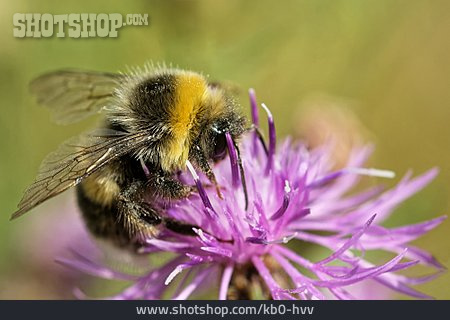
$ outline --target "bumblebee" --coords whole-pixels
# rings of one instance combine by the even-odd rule
[[[245,119],[238,111],[238,105],[225,88],[207,81],[206,77],[196,72],[160,67],[147,67],[142,70],[137,69],[125,74],[63,70],[44,74],[31,82],[31,92],[36,95],[38,102],[51,110],[57,123],[66,124],[81,120],[99,111],[105,114],[105,119],[100,128],[69,140],[44,159],[35,181],[27,189],[11,219],[17,218],[41,203],[76,185],[78,203],[87,226],[94,236],[112,241],[116,245],[122,247],[130,246],[139,247],[146,238],[157,237],[163,228],[185,234],[191,234],[193,225],[169,218],[154,205],[160,199],[169,201],[188,197],[195,187],[182,184],[176,177],[177,172],[185,169],[188,162],[204,173],[220,195],[220,190],[210,164],[225,157],[227,150],[226,136],[228,132],[237,148],[236,142],[245,130]],[[241,179],[245,179],[240,159]]]

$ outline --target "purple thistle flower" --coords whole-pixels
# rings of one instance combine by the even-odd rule
[[[388,191],[378,186],[358,192],[349,193],[363,175],[393,178],[391,171],[364,168],[364,164],[371,152],[371,147],[358,148],[353,151],[345,168],[333,172],[333,161],[327,146],[310,150],[303,144],[286,139],[277,149],[273,116],[263,103],[269,121],[269,145],[265,147],[256,134],[251,132],[241,140],[239,151],[227,135],[227,140],[230,162],[223,161],[213,167],[224,199],[219,198],[214,188],[209,188],[207,178],[197,174],[194,167],[188,162],[188,172],[182,174],[181,178],[185,183],[196,184],[199,193],[172,204],[166,211],[169,216],[199,226],[194,229],[196,236],[187,236],[164,230],[159,238],[149,239],[140,254],[172,253],[172,257],[164,264],[139,276],[132,276],[122,273],[80,256],[76,260],[60,259],[62,263],[99,277],[134,281],[131,286],[111,299],[185,299],[214,281],[218,282],[218,299],[245,299],[252,298],[295,299],[357,299],[348,288],[355,284],[371,282],[416,298],[431,298],[410,287],[435,278],[445,268],[427,252],[408,244],[441,223],[445,216],[421,223],[395,228],[386,228],[381,225],[401,202],[427,185],[438,174],[435,168],[413,179],[408,172],[396,187]],[[417,264],[429,266],[438,270],[432,274],[415,278],[396,273]],[[325,247],[331,254],[318,261],[311,261],[302,256],[302,250],[314,248],[304,243]],[[366,256],[370,250],[381,250],[393,254],[392,258],[379,265],[372,264]],[[258,126],[259,116],[255,96],[252,89],[250,95],[254,125]],[[240,170],[238,161],[241,157],[244,170]],[[296,240],[301,240],[301,246],[295,246]],[[242,190],[247,189],[248,199]]]

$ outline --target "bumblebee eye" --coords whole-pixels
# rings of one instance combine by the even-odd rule
[[[223,159],[225,157],[227,148],[227,144],[225,134],[220,134],[216,136],[214,149],[213,154],[213,160],[216,161]]]

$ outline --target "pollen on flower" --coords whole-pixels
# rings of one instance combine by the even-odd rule
[[[119,299],[186,299],[203,289],[208,289],[213,279],[217,280],[219,291],[210,298],[228,299],[270,299],[357,299],[347,287],[372,280],[385,287],[416,298],[430,298],[411,286],[432,280],[444,267],[427,252],[409,244],[441,223],[445,217],[403,227],[387,228],[382,226],[382,222],[391,215],[396,206],[428,184],[438,174],[435,168],[413,179],[408,172],[392,190],[386,190],[378,186],[352,193],[362,175],[390,178],[395,176],[392,171],[366,168],[364,164],[373,149],[367,146],[354,149],[345,168],[334,171],[333,160],[326,145],[312,150],[308,149],[301,141],[284,140],[277,149],[274,119],[266,105],[261,105],[268,118],[268,148],[258,132],[259,114],[254,91],[250,90],[250,102],[255,131],[247,133],[237,151],[230,136],[226,136],[230,160],[217,163],[213,169],[221,189],[222,199],[208,184],[208,180],[187,160],[187,172],[182,174],[183,181],[196,185],[199,193],[174,203],[166,211],[168,216],[195,225],[195,236],[182,235],[167,230],[157,239],[148,239],[147,244],[140,252],[151,255],[170,252],[173,256],[161,267],[150,267],[148,272],[133,278],[131,286],[112,298]],[[130,279],[127,275],[111,269],[101,263],[81,258],[74,260],[63,258],[60,262],[98,276],[107,278]],[[293,251],[297,240],[326,248],[330,254],[318,261],[310,261],[302,255],[302,246]],[[435,272],[425,276],[413,277],[397,274],[402,270],[419,264],[431,267]],[[364,253],[373,250],[381,250],[392,253],[394,257],[380,264],[372,263]],[[302,273],[302,269],[310,270],[308,274]],[[237,152],[241,153],[240,161]]]

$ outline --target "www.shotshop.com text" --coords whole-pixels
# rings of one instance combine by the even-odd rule
[[[223,317],[227,315],[282,315],[286,314],[299,315],[312,315],[314,311],[314,306],[300,306],[293,304],[289,305],[281,304],[276,305],[268,304],[262,304],[258,306],[235,306],[231,307],[227,306],[212,306],[208,304],[200,306],[196,305],[191,306],[187,306],[180,304],[180,305],[168,307],[156,306],[148,306],[136,307],[136,313],[139,315],[219,315]]]

